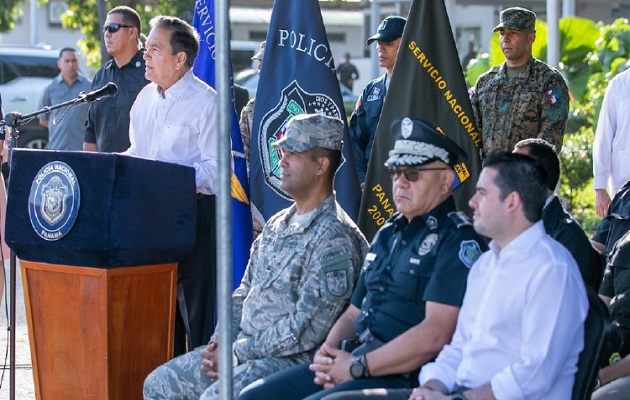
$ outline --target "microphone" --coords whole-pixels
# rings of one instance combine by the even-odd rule
[[[91,102],[102,98],[116,95],[118,88],[116,84],[111,81],[101,88],[88,93],[84,93],[79,94],[78,98],[83,102]]]

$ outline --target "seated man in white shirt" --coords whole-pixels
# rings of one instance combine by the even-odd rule
[[[430,400],[438,399],[570,399],[579,355],[583,347],[584,326],[588,305],[585,287],[576,263],[568,250],[546,234],[540,215],[546,198],[545,171],[533,159],[525,155],[500,152],[491,154],[486,160],[476,187],[476,192],[469,203],[474,210],[474,227],[477,232],[492,239],[489,250],[478,259],[469,272],[466,292],[452,341],[439,354],[435,361],[422,367],[419,377],[420,387],[413,390],[381,391],[388,399]],[[357,394],[352,397],[328,397],[323,400],[379,397],[379,392]]]

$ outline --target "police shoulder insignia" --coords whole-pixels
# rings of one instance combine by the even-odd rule
[[[434,230],[437,229],[438,225],[438,221],[437,218],[431,215],[431,216],[428,217],[426,221],[426,224],[430,230]]]
[[[353,287],[354,279],[351,261],[348,257],[348,255],[342,255],[329,260],[323,265],[320,272],[320,279],[322,287],[323,297],[328,300],[334,300],[347,299],[351,296]]]
[[[480,257],[482,253],[479,245],[477,241],[473,240],[465,240],[460,243],[459,258],[468,268],[471,268],[475,261]]]
[[[463,226],[470,226],[473,224],[472,223],[468,217],[464,212],[460,211],[454,211],[449,213],[448,212],[448,217],[454,222],[457,228],[459,228]]]

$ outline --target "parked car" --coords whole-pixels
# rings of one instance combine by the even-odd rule
[[[257,92],[257,88],[259,80],[259,76],[256,69],[246,69],[235,75],[234,82],[246,88],[249,92],[250,98],[255,98]],[[340,83],[339,85],[347,117],[349,118],[355,106],[358,99],[358,96],[353,93],[351,89]]]
[[[58,50],[44,48],[26,47],[0,46],[0,93],[2,97],[2,105],[4,112],[18,112],[22,114],[27,114],[38,110],[38,105],[44,90],[59,73],[57,66]],[[18,147],[44,149],[48,142],[48,132],[46,128],[40,125],[36,116],[31,122],[19,128]]]

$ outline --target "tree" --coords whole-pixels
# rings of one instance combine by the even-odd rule
[[[26,3],[26,0],[0,0],[0,33],[5,32],[10,30],[14,28],[16,16],[21,12],[20,5]]]

